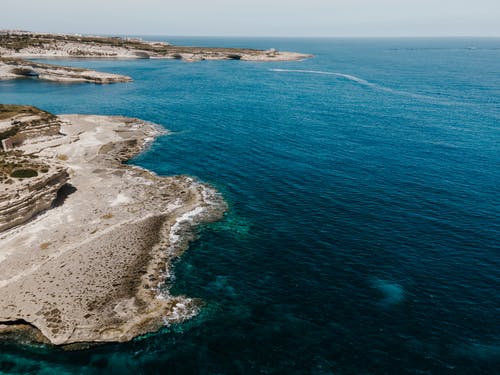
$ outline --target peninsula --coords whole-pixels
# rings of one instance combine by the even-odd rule
[[[19,31],[0,31],[0,80],[31,77],[46,80],[68,82],[82,82],[105,83],[122,82],[131,81],[130,77],[107,73],[97,72],[91,70],[50,65],[32,62],[26,59],[57,58],[110,58],[133,59],[174,59],[192,62],[207,60],[216,60],[271,61],[292,61],[311,57],[310,55],[293,52],[284,52],[271,49],[266,51],[246,48],[228,48],[177,46],[164,42],[153,42],[135,38],[128,38],[38,33]]]
[[[170,296],[168,292],[168,274],[171,261],[185,249],[196,225],[221,218],[225,208],[224,202],[214,189],[187,176],[160,177],[144,169],[123,163],[142,150],[163,131],[155,125],[140,120],[120,117],[70,115],[56,116],[33,107],[0,105],[0,135],[2,146],[0,155],[0,334],[29,332],[31,337],[59,345],[86,342],[124,341],[159,328],[166,323],[179,322],[194,315],[198,308],[198,301],[182,296]]]
[[[128,82],[133,80],[130,77],[111,73],[99,72],[87,69],[63,66],[40,63],[18,58],[0,57],[0,80],[4,80],[24,78],[34,78],[47,81],[64,82],[71,83],[86,82],[91,83],[102,84],[120,82]]]
[[[174,296],[169,293],[171,260],[181,255],[194,235],[196,225],[220,219],[226,210],[226,203],[212,187],[187,176],[160,177],[149,171],[124,163],[165,132],[158,126],[133,118],[87,115],[55,115],[31,106],[0,105],[0,301],[0,337],[10,336],[65,346],[91,342],[121,342],[158,329],[165,324],[181,322],[197,313],[201,302],[185,296]],[[185,47],[137,39],[4,31],[0,35],[0,79],[33,78],[58,82],[83,82],[106,83],[131,81],[130,77],[78,68],[57,66],[28,60],[43,58],[139,58],[177,59],[187,61],[216,60],[281,61],[310,57],[301,53],[228,48]]]

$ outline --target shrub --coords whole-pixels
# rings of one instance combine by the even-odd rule
[[[15,135],[19,132],[19,126],[15,125],[17,126],[12,127],[6,131],[0,132],[0,140],[6,139],[11,137]]]
[[[36,170],[32,169],[16,169],[18,170],[14,170],[11,174],[11,177],[18,178],[30,178],[38,176],[38,172]]]

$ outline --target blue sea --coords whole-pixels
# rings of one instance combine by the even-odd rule
[[[500,374],[500,39],[332,39],[152,38],[190,45],[274,48],[315,54],[314,58],[298,62],[260,63],[237,61],[208,61],[197,63],[154,60],[69,60],[61,63],[130,75],[135,82],[109,85],[43,83],[31,80],[0,82],[0,103],[33,104],[54,113],[78,113],[134,116],[157,123],[172,131],[131,162],[150,169],[161,175],[188,174],[217,187],[231,207],[223,221],[200,228],[198,238],[175,264],[172,292],[202,299],[206,303],[198,317],[124,344],[108,344],[74,352],[48,347],[0,343],[0,373],[70,374]]]

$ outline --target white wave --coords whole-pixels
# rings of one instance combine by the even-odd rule
[[[177,218],[175,222],[172,226],[170,230],[170,237],[169,235],[170,244],[173,245],[179,241],[180,237],[179,232],[181,228],[182,223],[189,222],[193,222],[195,218],[199,215],[204,211],[204,207],[198,206],[193,209],[183,214]]]
[[[168,296],[171,300],[172,305],[171,310],[166,313],[163,317],[163,322],[165,326],[169,326],[173,324],[179,323],[198,315],[200,309],[198,305],[194,299],[183,297],[174,297]]]

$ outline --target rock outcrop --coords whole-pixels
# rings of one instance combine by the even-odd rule
[[[193,228],[201,223],[219,219],[225,210],[224,202],[214,189],[187,176],[160,177],[146,170],[122,163],[139,152],[155,137],[162,133],[157,127],[139,120],[118,117],[65,115],[56,118],[61,127],[59,134],[26,139],[4,154],[18,161],[10,170],[8,179],[16,180],[9,185],[3,181],[1,187],[8,190],[1,196],[0,219],[4,223],[20,222],[33,213],[29,207],[43,208],[49,205],[58,188],[65,182],[57,205],[29,221],[0,233],[0,337],[11,337],[18,332],[23,339],[34,333],[33,338],[61,346],[92,342],[120,342],[156,330],[165,324],[180,322],[196,314],[201,304],[196,299],[171,295],[169,291],[169,271],[172,260],[183,252],[194,235]],[[49,166],[47,171],[22,172],[19,179],[11,175],[16,169],[35,170],[37,163]],[[15,108],[7,108],[7,114],[15,113]],[[29,109],[16,120],[31,113]],[[20,188],[12,189],[15,183]]]
[[[0,105],[0,137],[2,148],[0,154],[0,232],[28,221],[36,215],[50,208],[55,199],[60,188],[65,184],[69,177],[65,167],[59,162],[55,160],[48,163],[34,155],[25,153],[17,148],[27,141],[33,142],[40,138],[49,138],[59,134],[61,124],[57,117],[33,107],[8,105]]]
[[[57,117],[47,112],[38,109],[34,107],[25,106],[5,105],[0,104],[0,139],[3,151],[7,151],[21,145],[25,140],[32,140],[41,137],[54,136],[60,133],[61,123]],[[11,117],[6,119],[7,115]],[[1,121],[2,117],[5,118]]]
[[[130,77],[122,75],[101,72],[85,69],[38,63],[25,59],[40,58],[92,58],[161,59],[174,59],[192,62],[207,60],[280,61],[298,60],[311,57],[311,55],[293,52],[284,52],[271,49],[265,51],[245,48],[226,48],[175,46],[164,42],[152,42],[134,38],[125,38],[38,33],[15,31],[0,31],[0,80],[28,78],[60,82],[85,82],[101,84],[132,81]]]
[[[64,82],[84,82],[100,84],[104,84],[120,82],[128,82],[132,80],[129,76],[100,72],[86,69],[45,64],[30,61],[19,58],[12,58],[0,57],[0,80],[27,78],[37,79],[49,81]]]
[[[55,200],[60,189],[67,181],[69,177],[65,167],[58,165],[38,165],[31,163],[29,169],[14,169],[14,172],[19,171],[36,171],[37,175],[33,177],[13,178],[6,181],[12,181],[10,184],[5,182],[0,185],[0,232],[28,221],[38,214],[50,208]]]
[[[124,58],[153,58],[182,59],[186,61],[217,60],[277,61],[297,60],[311,57],[311,55],[292,52],[284,52],[271,49],[266,51],[246,48],[224,48],[177,46],[162,42],[153,42],[135,38],[126,38],[59,34],[37,33],[13,31],[2,31],[0,35],[0,56],[9,57],[31,58],[50,57],[61,57]]]

